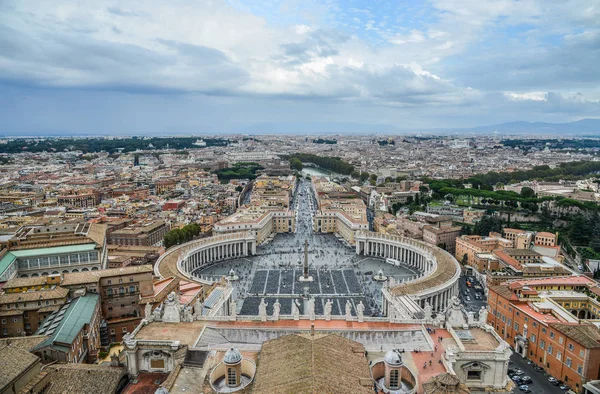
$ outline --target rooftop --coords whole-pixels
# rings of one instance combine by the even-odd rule
[[[57,364],[49,366],[48,369],[51,376],[51,380],[60,384],[53,384],[47,394],[87,393],[102,394],[114,394],[120,382],[126,373],[125,369],[120,367],[101,366],[90,364],[68,363],[70,364]]]
[[[372,381],[367,361],[364,355],[364,347],[359,343],[333,334],[324,336],[290,335],[265,342],[262,347],[256,373],[253,394],[277,394],[284,393],[307,394],[328,393],[344,391],[356,394],[372,394]]]
[[[99,294],[90,293],[81,296],[66,304],[62,308],[48,316],[36,333],[36,335],[49,335],[47,339],[36,346],[35,350],[56,344],[71,344],[85,325],[91,322],[100,299]]]

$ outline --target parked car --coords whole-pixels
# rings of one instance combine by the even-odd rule
[[[513,375],[515,371],[515,369],[513,368],[508,368],[507,373],[509,375]]]
[[[557,379],[553,377],[549,377],[548,380],[549,382],[553,384],[558,381]]]
[[[570,390],[570,386],[566,385],[567,384],[563,384],[558,387],[562,390]]]
[[[470,296],[467,296],[466,299],[466,301],[471,301],[471,300]]]
[[[558,386],[562,385],[563,383],[564,382],[560,380],[556,380],[556,382],[551,382],[553,385]]]
[[[527,376],[528,377],[523,377],[520,379],[520,383],[523,384],[532,384],[533,382],[531,378]]]
[[[513,375],[511,379],[516,383],[519,383],[521,381],[521,377],[517,375]]]
[[[515,374],[518,375],[524,375],[525,372],[521,369],[520,368],[516,368],[515,370]]]
[[[534,362],[528,359],[526,362],[528,365],[532,365],[533,363]]]
[[[530,386],[524,385],[520,385],[519,388],[522,392],[526,393],[530,393],[531,391],[529,387]]]

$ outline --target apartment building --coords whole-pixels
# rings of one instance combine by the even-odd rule
[[[96,361],[101,344],[99,328],[102,318],[100,304],[100,298],[98,294],[84,292],[79,295],[46,318],[35,334],[48,336],[45,340],[33,348],[32,352],[40,357],[43,363],[54,361],[73,363],[79,363],[83,362],[92,363]]]
[[[579,393],[587,381],[600,378],[600,332],[595,325],[586,320],[600,315],[600,303],[595,296],[600,290],[595,282],[583,276],[569,276],[567,277],[545,278],[513,281],[490,287],[488,298],[489,310],[488,321],[505,340],[514,346],[515,351],[542,367],[551,375],[563,381]]]
[[[143,312],[138,300],[153,295],[153,268],[149,264],[104,270],[61,274],[47,277],[16,278],[6,283],[0,298],[0,331],[3,337],[33,334],[45,318],[75,297],[79,290],[84,289],[87,294],[100,294],[100,309],[103,320],[101,327],[101,340],[103,345],[121,341],[124,333],[132,332],[142,319]]]
[[[0,294],[0,333],[2,337],[9,337],[25,335],[32,335],[39,327],[46,317],[58,309],[67,302],[68,298],[69,290],[59,286],[53,285],[49,287],[43,287],[37,290],[13,291],[13,289],[4,289],[4,292]]]
[[[121,229],[112,231],[108,237],[108,242],[113,245],[147,246],[151,246],[159,244],[163,239],[165,234],[169,231],[170,227],[164,220],[152,220],[149,221],[133,224]]]
[[[465,261],[466,264],[471,266],[482,272],[483,267],[482,267],[476,262],[478,254],[484,253],[488,253],[496,249],[503,248],[513,248],[513,242],[507,239],[503,238],[497,233],[490,233],[490,236],[464,235],[456,238],[455,256],[459,262]]]

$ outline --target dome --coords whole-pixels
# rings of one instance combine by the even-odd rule
[[[241,353],[236,349],[232,348],[226,352],[223,361],[226,364],[237,364],[241,362],[242,358]]]
[[[393,350],[389,350],[386,354],[384,358],[385,363],[389,365],[395,366],[399,366],[403,364],[401,355],[397,352]]]

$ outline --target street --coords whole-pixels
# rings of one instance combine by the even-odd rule
[[[511,358],[512,363],[508,368],[520,368],[525,372],[523,376],[529,376],[533,382],[528,385],[532,392],[532,394],[563,394],[567,391],[562,390],[558,387],[551,384],[548,380],[549,375],[543,371],[542,372],[538,372],[534,369],[535,365],[528,365],[525,358],[514,352]],[[515,387],[514,392],[516,394],[521,392],[518,387]]]
[[[474,276],[472,282],[472,287],[468,287],[466,284],[467,279],[470,276],[461,276],[459,279],[460,299],[465,308],[469,312],[476,312],[476,318],[478,317],[478,313],[482,306],[485,307],[487,306],[487,300],[484,293],[483,289],[477,290],[474,288],[481,285]],[[479,300],[475,297],[477,293],[481,295],[481,297]],[[468,296],[471,300],[466,300]]]

